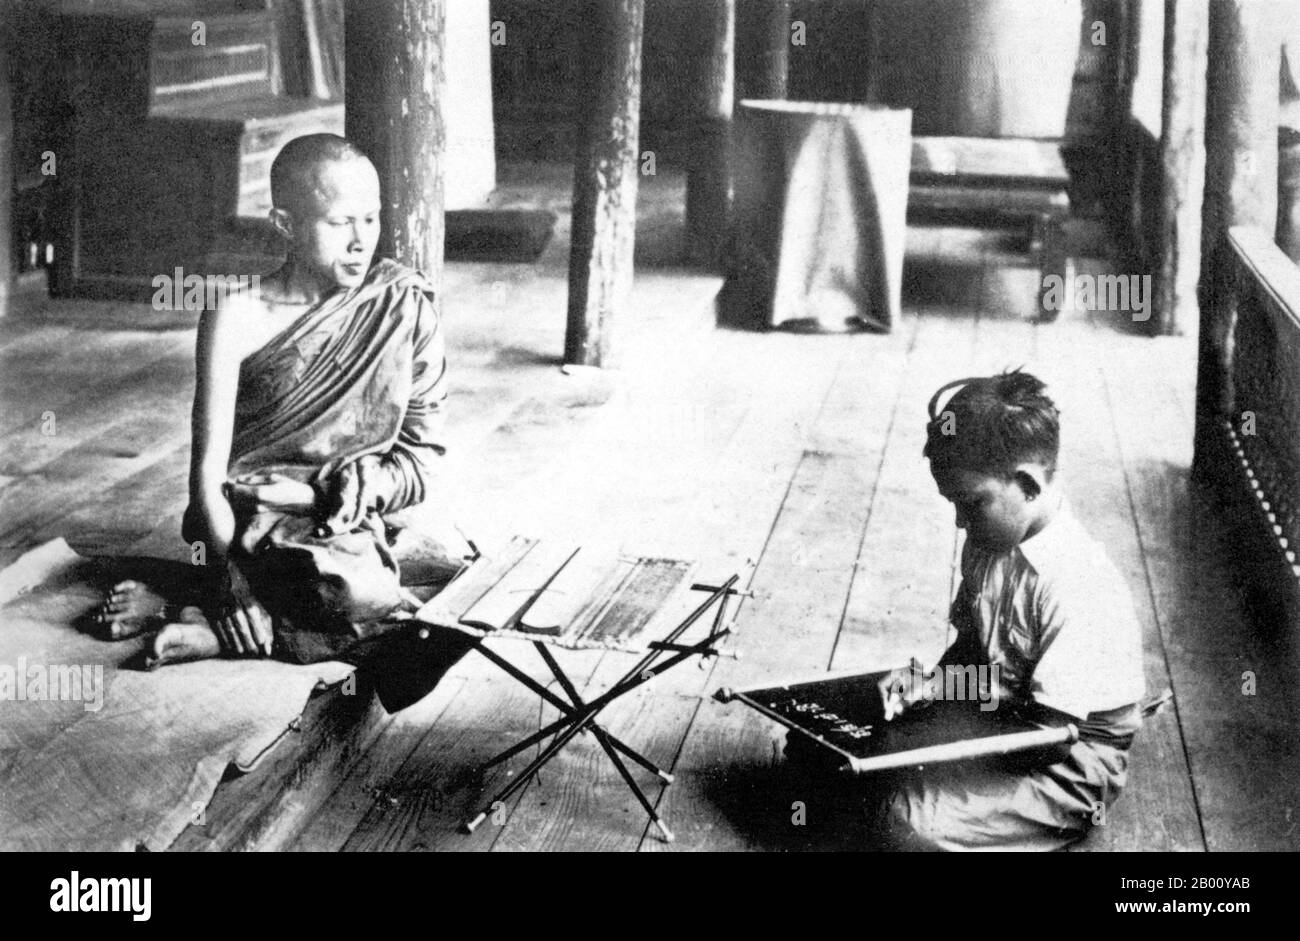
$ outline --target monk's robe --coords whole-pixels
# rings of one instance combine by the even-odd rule
[[[431,288],[420,274],[389,260],[379,260],[358,287],[334,292],[241,363],[227,489],[236,517],[236,539],[230,553],[274,621],[274,657],[304,664],[331,658],[376,666],[382,699],[385,686],[402,688],[384,701],[418,698],[467,647],[458,637],[439,636],[420,642],[398,616],[404,606],[402,584],[439,588],[461,568],[467,546],[449,546],[409,523],[421,503],[439,507],[438,467],[445,453],[443,423],[447,384],[445,345]],[[310,506],[259,502],[245,498],[249,486],[280,475],[312,486],[322,507],[333,475],[343,466],[369,454],[379,458],[376,506],[349,533],[317,535],[321,513]]]

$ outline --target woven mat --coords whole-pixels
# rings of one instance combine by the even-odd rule
[[[0,815],[0,850],[164,850],[205,808],[229,767],[248,772],[289,728],[319,684],[341,681],[352,669],[339,663],[293,666],[271,662],[217,660],[175,666],[148,673],[119,668],[141,650],[143,638],[116,643],[99,641],[74,629],[76,619],[99,604],[104,578],[119,575],[122,565],[82,558],[58,540],[30,552],[0,574]]]

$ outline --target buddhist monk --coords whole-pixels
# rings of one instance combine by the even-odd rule
[[[116,639],[154,630],[146,661],[150,667],[209,657],[271,657],[303,663],[335,658],[355,662],[384,648],[388,664],[400,663],[433,682],[469,645],[441,635],[417,644],[400,619],[417,604],[408,585],[445,583],[463,563],[468,544],[411,522],[436,518],[444,502],[437,471],[445,453],[442,429],[447,380],[444,339],[431,287],[418,272],[374,255],[380,232],[380,187],[375,167],[356,146],[336,135],[316,134],[294,139],[281,150],[271,167],[272,223],[288,244],[286,262],[252,290],[233,295],[202,315],[198,329],[191,469],[183,533],[206,574],[188,597],[129,580],[113,587],[98,618],[103,635]]]

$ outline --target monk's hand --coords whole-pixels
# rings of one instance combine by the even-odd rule
[[[342,534],[354,530],[367,514],[378,507],[378,486],[381,475],[381,459],[376,455],[367,455],[343,466],[332,476],[325,503],[326,517],[318,528],[319,534],[325,536]]]
[[[243,574],[233,562],[228,565],[229,571],[228,607],[214,619],[214,627],[224,650],[240,656],[271,656],[273,644],[272,620],[270,615],[254,596]]]
[[[292,512],[309,510],[315,505],[315,490],[309,485],[282,474],[272,473],[245,474],[224,484],[224,492],[230,504]]]

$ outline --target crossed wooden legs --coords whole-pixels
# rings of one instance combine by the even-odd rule
[[[599,713],[613,701],[691,657],[717,655],[715,644],[730,632],[723,625],[727,600],[738,578],[733,576],[719,588],[702,587],[712,592],[711,596],[661,642],[655,642],[633,668],[601,695],[589,702],[584,700],[543,642],[533,642],[535,647],[568,697],[566,701],[490,649],[481,640],[476,649],[504,671],[561,711],[561,717],[488,761],[481,767],[485,769],[510,758],[551,735],[555,736],[526,767],[495,795],[477,815],[465,824],[465,831],[472,833],[503,802],[527,783],[579,732],[591,731],[613,765],[667,842],[673,841],[673,835],[633,777],[622,756],[627,757],[653,774],[665,784],[673,783],[673,777],[595,722]],[[691,645],[677,643],[680,635],[716,602],[717,610],[711,630],[703,640]],[[660,663],[656,662],[661,655],[672,652],[672,656]]]

